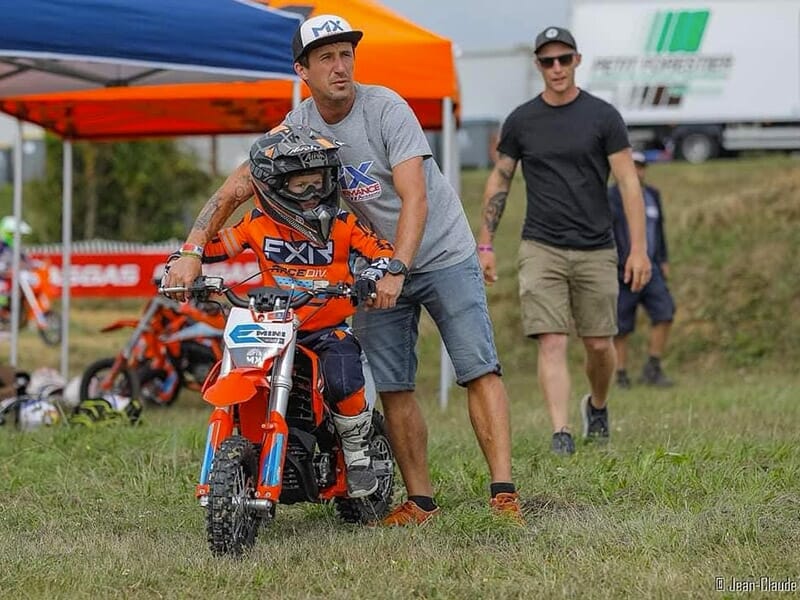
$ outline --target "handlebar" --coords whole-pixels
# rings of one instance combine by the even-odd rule
[[[190,286],[164,287],[158,287],[159,294],[184,293],[197,300],[207,301],[212,294],[223,294],[234,307],[251,308],[262,312],[272,310],[289,308],[296,309],[306,304],[314,298],[322,296],[357,299],[354,289],[345,283],[340,283],[310,290],[304,289],[286,289],[269,286],[261,286],[247,291],[248,298],[244,298],[225,286],[222,277],[206,276],[199,276]],[[371,297],[375,297],[374,292]]]

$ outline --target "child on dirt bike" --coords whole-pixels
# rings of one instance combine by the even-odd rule
[[[9,309],[14,236],[17,229],[21,235],[29,235],[32,231],[31,227],[24,221],[18,221],[14,216],[4,216],[0,222],[0,319],[7,320]],[[30,262],[26,254],[20,253],[21,267],[28,267]]]
[[[340,199],[338,142],[309,128],[296,125],[280,125],[256,140],[250,151],[250,177],[255,196],[255,207],[234,226],[223,229],[204,247],[185,246],[171,257],[194,256],[206,263],[225,261],[250,247],[257,255],[264,285],[313,289],[340,282],[353,283],[354,265],[359,257],[371,262],[360,273],[354,287],[367,294],[374,289],[374,283],[384,275],[394,250],[391,243],[378,237],[352,214],[339,208]],[[315,298],[296,312],[301,322],[297,340],[319,356],[325,386],[324,397],[332,411],[334,425],[341,441],[346,465],[349,497],[362,497],[373,493],[379,485],[367,453],[372,411],[366,400],[360,346],[345,321],[355,310],[350,300],[343,298]]]

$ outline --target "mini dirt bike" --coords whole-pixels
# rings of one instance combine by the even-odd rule
[[[209,313],[189,304],[183,304],[159,295],[150,299],[139,319],[121,319],[101,328],[102,333],[129,327],[134,330],[118,356],[100,359],[89,365],[84,371],[80,386],[80,399],[85,400],[110,394],[142,399],[149,404],[166,406],[175,402],[182,387],[189,387],[198,390],[213,366],[222,356],[221,339],[224,316],[220,313]]]
[[[345,463],[329,410],[322,398],[323,383],[316,354],[296,342],[299,323],[294,311],[316,297],[354,297],[352,289],[343,284],[311,290],[290,290],[274,287],[260,287],[249,290],[247,300],[224,288],[221,277],[201,277],[188,288],[166,288],[162,292],[188,292],[192,297],[206,300],[210,294],[224,294],[233,306],[225,327],[223,356],[204,384],[202,397],[214,407],[209,420],[206,445],[196,495],[206,512],[207,539],[214,555],[238,555],[254,544],[259,527],[274,519],[277,504],[332,501],[339,516],[345,522],[363,524],[381,519],[388,511],[392,501],[394,477],[393,458],[382,415],[374,410],[369,452],[380,484],[374,494],[356,499],[347,497]]]
[[[55,293],[50,281],[49,269],[50,265],[47,261],[28,261],[29,265],[21,269],[19,281],[21,295],[20,328],[30,322],[34,324],[42,340],[48,345],[54,346],[60,344],[62,337],[61,314],[52,308],[51,299]],[[0,321],[9,322],[11,317],[10,308],[4,306],[0,311]],[[10,296],[10,280],[3,280],[0,292]]]

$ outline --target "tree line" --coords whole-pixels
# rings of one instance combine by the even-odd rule
[[[97,239],[149,242],[184,237],[199,209],[213,191],[213,177],[202,169],[196,156],[179,148],[175,140],[148,140],[131,142],[73,142],[73,223],[72,234],[74,240]],[[33,234],[26,239],[27,243],[57,242],[61,240],[62,207],[63,147],[60,139],[48,135],[46,139],[46,166],[44,178],[26,183],[23,201],[23,217],[33,228]]]

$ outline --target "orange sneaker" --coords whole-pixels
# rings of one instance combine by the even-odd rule
[[[524,518],[520,506],[518,493],[500,493],[490,499],[490,506],[494,513],[498,515],[507,516],[520,524],[524,524]]]
[[[412,501],[406,501],[392,511],[377,524],[384,526],[399,526],[422,525],[426,523],[440,512],[440,508],[438,507],[431,511],[425,511]]]

